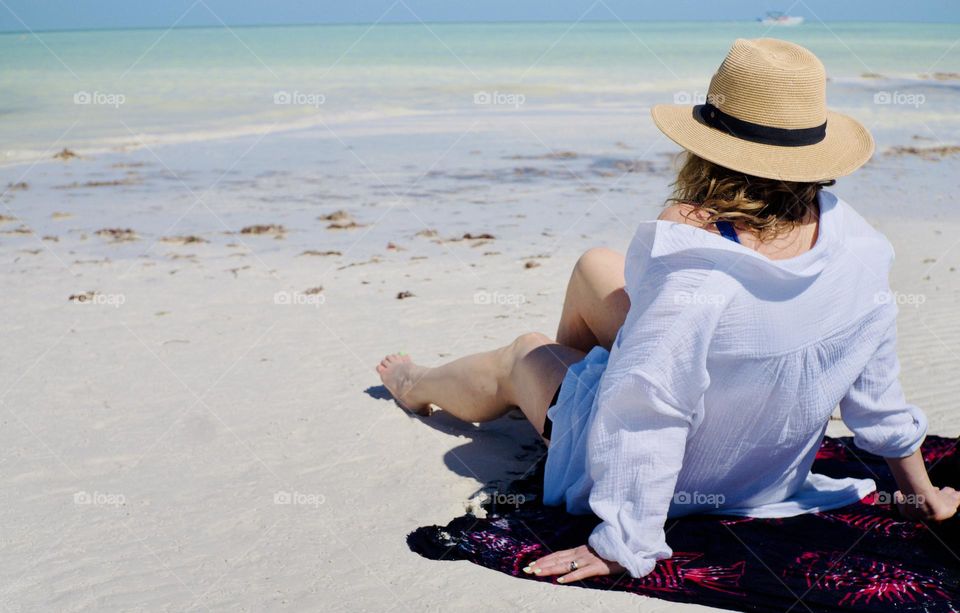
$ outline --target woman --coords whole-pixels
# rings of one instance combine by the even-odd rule
[[[692,107],[656,106],[651,113],[658,128],[688,151],[669,206],[655,222],[641,223],[625,258],[608,250],[593,249],[580,258],[569,284],[556,340],[531,332],[505,347],[428,369],[401,355],[388,355],[378,367],[383,382],[404,407],[420,412],[433,403],[467,422],[491,421],[517,405],[549,443],[544,489],[546,504],[564,504],[570,513],[595,513],[601,520],[586,545],[546,556],[524,570],[565,582],[624,571],[641,578],[672,553],[664,538],[667,517],[708,512],[761,517],[783,517],[846,506],[875,490],[872,479],[831,479],[809,472],[831,414],[838,404],[859,448],[887,458],[901,492],[895,493],[901,512],[915,519],[940,521],[956,514],[960,493],[931,485],[919,450],[928,425],[922,411],[904,401],[895,349],[895,308],[887,280],[894,253],[889,243],[848,205],[822,188],[862,166],[874,151],[872,137],[856,120],[826,110],[824,67],[810,51],[782,40],[737,40],[711,82],[707,104]]]

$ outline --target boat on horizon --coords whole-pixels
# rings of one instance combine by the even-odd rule
[[[758,20],[765,26],[794,26],[802,24],[804,22],[804,18],[800,16],[789,16],[782,12],[775,11],[771,11]]]

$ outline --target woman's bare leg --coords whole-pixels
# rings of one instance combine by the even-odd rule
[[[547,410],[554,393],[562,381],[568,366],[582,359],[584,352],[553,342],[550,338],[538,333],[529,333],[519,337],[511,344],[496,350],[471,355],[434,368],[417,365],[408,356],[396,354],[386,356],[377,369],[384,384],[405,408],[422,413],[432,403],[466,422],[481,422],[497,419],[514,406],[519,407],[541,435]]]
[[[593,248],[583,254],[575,266],[569,282],[557,335],[557,343],[588,352],[598,344],[609,350],[617,333],[623,324],[631,302],[624,289],[624,255],[605,248]]]

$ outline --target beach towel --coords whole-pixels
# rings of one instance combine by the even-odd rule
[[[788,518],[766,519],[712,515],[691,516],[667,521],[667,540],[674,552],[671,559],[660,561],[653,572],[638,580],[627,575],[599,577],[567,585],[556,585],[556,589],[590,588],[631,592],[675,602],[692,603],[740,611],[807,611],[960,612],[960,520],[956,517],[940,524],[911,521],[900,516],[890,498],[897,487],[883,459],[854,448],[851,438],[826,438],[819,451],[812,471],[834,477],[868,477],[877,481],[877,491],[855,504],[833,510]],[[562,508],[541,505],[543,460],[529,475],[486,497],[484,519],[470,514],[455,519],[445,526],[423,526],[407,536],[410,549],[428,558],[439,560],[464,560],[526,580],[555,582],[555,578],[523,574],[522,567],[554,551],[583,545],[599,520],[595,517],[567,515]],[[928,436],[921,449],[935,485],[960,488],[960,458],[956,439]]]

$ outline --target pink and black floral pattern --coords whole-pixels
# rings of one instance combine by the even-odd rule
[[[960,612],[960,519],[956,518],[938,525],[904,520],[889,501],[895,485],[883,459],[856,449],[849,438],[826,438],[812,470],[831,476],[872,477],[878,484],[878,492],[853,505],[826,512],[772,520],[717,516],[693,516],[669,521],[667,539],[674,552],[672,559],[661,561],[652,573],[638,580],[627,576],[600,577],[578,583],[582,587],[626,591],[672,601],[694,603],[741,611],[793,611]],[[444,526],[422,527],[407,537],[412,550],[432,559],[465,560],[527,580],[553,581],[524,574],[521,569],[530,562],[550,552],[583,544],[598,520],[593,517],[569,516],[562,509],[540,505],[542,472],[511,485],[512,501],[525,500],[520,506],[486,505],[487,518],[465,515]],[[960,487],[960,455],[957,451],[957,440],[931,436],[924,442],[923,453],[936,485]]]

